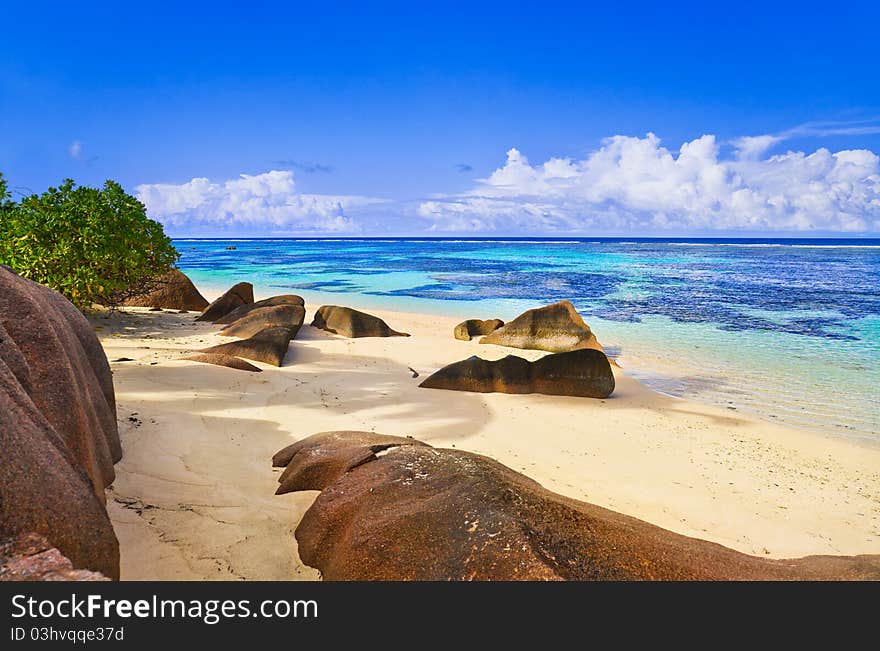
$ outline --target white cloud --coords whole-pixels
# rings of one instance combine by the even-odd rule
[[[818,138],[830,136],[872,135],[880,133],[880,117],[869,117],[855,120],[839,121],[818,121],[805,123],[775,134],[768,134],[756,136],[747,136],[732,140],[731,143],[737,151],[737,155],[742,158],[757,158],[764,154],[772,147],[779,143],[796,138]]]
[[[737,156],[742,159],[751,160],[759,158],[767,152],[770,148],[786,139],[784,136],[771,135],[752,136],[746,136],[730,141],[737,151]]]
[[[78,140],[74,140],[70,145],[68,149],[69,155],[74,159],[80,159],[82,154],[82,143]]]
[[[880,134],[880,117],[869,117],[855,120],[837,121],[824,121],[810,122],[799,125],[780,134],[781,139],[789,139],[799,137],[814,137],[864,135]]]
[[[241,174],[238,178],[215,183],[206,178],[194,178],[183,184],[143,184],[136,188],[138,198],[146,205],[148,214],[165,225],[181,232],[233,231],[239,233],[266,233],[307,232],[322,233],[353,232],[359,230],[358,223],[345,214],[348,209],[380,202],[381,200],[357,196],[341,196],[297,193],[293,171],[275,171],[254,175]]]
[[[432,231],[510,231],[629,232],[633,233],[715,231],[880,231],[880,158],[869,150],[847,150],[833,153],[823,147],[812,153],[792,152],[763,158],[765,151],[785,137],[768,135],[740,139],[734,143],[737,150],[733,158],[722,158],[715,136],[707,135],[683,144],[676,154],[662,146],[659,138],[650,132],[645,138],[618,136],[606,139],[600,148],[581,160],[554,158],[534,166],[516,149],[509,150],[506,163],[471,190],[460,195],[435,197],[418,205],[418,215],[430,221]]]

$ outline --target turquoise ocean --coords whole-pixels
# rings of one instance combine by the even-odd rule
[[[880,444],[880,239],[737,240],[733,239],[343,239],[176,239],[181,268],[198,286],[216,293],[243,279],[253,283],[258,296],[300,292],[311,304],[330,303],[469,318],[513,318],[522,311],[562,299],[570,300],[626,371],[659,392],[756,414],[764,418]]]

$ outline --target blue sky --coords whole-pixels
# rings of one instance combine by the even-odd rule
[[[877,39],[878,3],[764,3],[753,6],[706,3],[443,3],[432,9],[421,3],[223,3],[140,6],[130,3],[27,3],[6,7],[0,51],[0,169],[18,192],[39,191],[67,176],[91,185],[112,177],[140,196],[171,233],[182,235],[341,233],[656,234],[875,233],[880,231],[880,92]]]

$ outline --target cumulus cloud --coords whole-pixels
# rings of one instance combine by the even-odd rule
[[[381,200],[358,196],[303,194],[297,192],[293,171],[275,170],[255,175],[241,174],[239,178],[214,183],[206,178],[194,178],[183,184],[143,184],[136,188],[138,198],[146,205],[149,215],[178,232],[190,232],[233,231],[239,233],[264,233],[283,234],[289,232],[335,233],[359,231],[358,223],[347,215],[347,210],[380,202]]]
[[[653,133],[644,137],[614,136],[603,141],[602,146],[581,160],[555,157],[535,166],[517,149],[509,150],[505,164],[463,195],[438,196],[420,203],[417,213],[430,222],[432,231],[508,231],[629,232],[634,233],[716,231],[817,231],[874,232],[880,230],[880,158],[869,150],[830,151],[822,147],[812,153],[790,152],[767,157],[766,150],[786,138],[772,135],[738,139],[733,157],[722,157],[715,137],[709,134],[683,144],[677,151],[668,150]]]

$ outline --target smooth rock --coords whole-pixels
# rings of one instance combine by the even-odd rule
[[[260,368],[255,366],[244,360],[227,354],[211,353],[197,353],[181,359],[198,362],[216,365],[238,370],[253,372],[262,372]]]
[[[318,569],[325,580],[367,581],[526,580],[624,581],[645,580],[880,580],[880,556],[835,557],[823,556],[778,560],[753,557],[711,542],[684,536],[610,510],[559,495],[492,459],[462,450],[433,448],[412,439],[379,435],[367,432],[327,432],[307,438],[298,449],[276,457],[276,464],[288,468],[279,479],[290,490],[322,490],[295,530],[299,556],[308,565]]]
[[[569,301],[561,301],[551,305],[526,311],[515,319],[481,339],[479,343],[556,352],[563,352],[583,348],[602,349],[595,336]]]
[[[442,368],[424,380],[419,386],[425,388],[478,392],[496,392],[518,394],[539,393],[553,395],[606,398],[613,392],[615,385],[614,377],[608,360],[604,353],[590,348],[547,355],[533,362],[511,355],[499,360],[487,360],[474,356]]]
[[[375,316],[346,307],[336,306],[323,306],[318,309],[311,325],[324,330],[350,338],[374,337],[409,336],[409,334],[395,331],[388,326],[383,320]]]
[[[302,297],[297,295],[278,295],[252,303],[240,306],[224,316],[217,319],[213,323],[223,325],[230,324],[243,317],[253,310],[269,307],[283,305],[294,305],[304,307],[305,303]]]
[[[284,327],[271,327],[262,330],[249,338],[210,347],[197,352],[208,353],[216,353],[258,361],[280,367],[287,352],[289,344],[292,338],[291,329]]]
[[[113,464],[123,456],[118,434],[112,375],[105,353],[84,316],[59,293],[19,276],[0,265],[0,451],[0,539],[33,532],[42,535],[77,567],[94,570],[116,579],[119,574],[119,546],[104,507],[105,489],[114,479]]]
[[[304,490],[321,490],[356,466],[374,458],[376,454],[390,447],[403,444],[420,446],[425,444],[417,440],[357,431],[332,431],[315,434],[290,445],[276,453],[272,459],[273,467],[284,467],[285,471],[278,478],[279,486],[275,495]]]
[[[200,321],[214,322],[241,306],[254,303],[253,290],[253,284],[246,282],[242,282],[235,285],[218,298],[208,305],[204,310],[195,320]]]
[[[226,326],[219,334],[225,336],[249,337],[268,327],[287,327],[291,332],[291,337],[294,338],[302,325],[305,315],[305,309],[298,305],[274,305],[276,306],[263,307],[249,312],[244,316]]]
[[[123,305],[131,307],[145,307],[162,309],[202,311],[209,305],[208,301],[204,298],[189,278],[177,268],[172,268],[165,274],[156,280],[156,288],[147,294],[131,298],[124,301]]]
[[[497,319],[484,320],[474,319],[469,319],[455,326],[454,331],[454,337],[459,340],[470,341],[474,336],[488,335],[504,325],[504,321]]]

